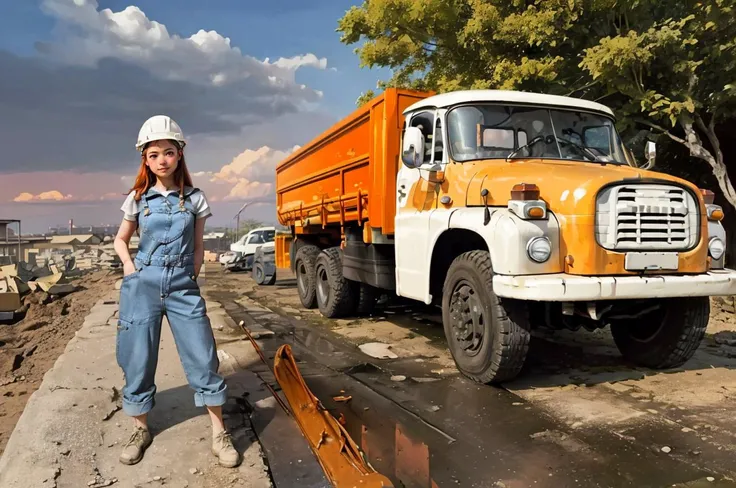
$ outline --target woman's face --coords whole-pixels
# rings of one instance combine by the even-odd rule
[[[145,154],[146,158],[146,164],[157,177],[162,178],[166,178],[173,175],[178,166],[181,153],[179,148],[169,141],[162,140],[152,142],[148,147]]]

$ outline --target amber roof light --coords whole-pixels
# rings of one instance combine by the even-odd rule
[[[526,183],[521,183],[513,186],[511,193],[511,200],[538,200],[540,193],[539,189],[536,184]]]
[[[715,196],[715,194],[711,191],[707,189],[702,189],[700,190],[706,204],[713,204]]]

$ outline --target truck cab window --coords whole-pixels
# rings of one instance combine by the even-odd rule
[[[443,160],[443,156],[444,148],[442,130],[442,123],[440,118],[438,117],[435,124],[434,138],[433,161],[435,163],[441,163]]]
[[[458,162],[473,161],[488,159],[523,158],[542,158],[584,161],[610,162],[626,164],[621,142],[615,131],[612,119],[603,115],[563,109],[541,107],[522,107],[510,105],[484,103],[473,105],[464,105],[450,110],[448,114],[448,148],[453,159]]]
[[[259,231],[252,234],[248,242],[250,244],[259,244],[264,242],[262,232]]]
[[[419,128],[424,136],[425,141],[423,163],[426,164],[431,163],[433,159],[433,140],[434,118],[435,120],[434,112],[427,111],[421,112],[414,116],[411,120],[410,126]]]

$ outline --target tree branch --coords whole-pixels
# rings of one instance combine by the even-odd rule
[[[574,89],[565,95],[569,97],[570,96],[575,93],[579,91],[585,90],[599,84],[599,80],[596,80],[581,87]]]
[[[696,112],[695,115],[695,121],[698,128],[704,133],[711,145],[715,154],[716,159],[720,162],[722,162],[722,155],[719,141],[715,133],[715,116],[712,116],[708,125],[706,125],[700,114]]]
[[[634,119],[634,121],[642,124],[652,128],[661,132],[669,137],[673,140],[687,146],[687,142],[686,140],[672,134],[666,129],[658,125],[643,119]]]
[[[427,40],[428,37],[431,38],[431,36],[425,36],[414,30],[405,26],[397,26],[397,30],[402,31],[417,40],[425,44],[428,44],[435,47],[445,47],[439,43],[435,43]]]

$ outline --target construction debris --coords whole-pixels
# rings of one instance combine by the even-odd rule
[[[4,260],[0,261],[0,321],[4,322],[20,320],[25,312],[24,308],[24,296],[29,293],[42,293],[48,296],[42,300],[46,303],[73,292],[78,288],[72,282],[74,278],[82,277],[86,272],[102,269],[117,270],[123,267],[110,238],[98,245],[74,249],[59,247],[28,250],[26,254],[27,261],[14,262],[14,256],[2,256]],[[137,238],[129,247],[132,257],[137,253]]]
[[[66,295],[75,291],[77,287],[67,279],[66,265],[61,272],[58,265],[52,263],[43,268],[23,262],[13,264],[4,266],[0,270],[0,320],[11,321],[18,315],[24,314],[23,302],[22,297],[28,293],[41,292],[51,298]],[[80,276],[80,272],[74,273],[73,270],[68,274]]]
[[[6,320],[13,317],[8,317],[7,314],[13,312],[21,307],[20,294],[17,277],[6,277],[0,274],[0,320]]]

